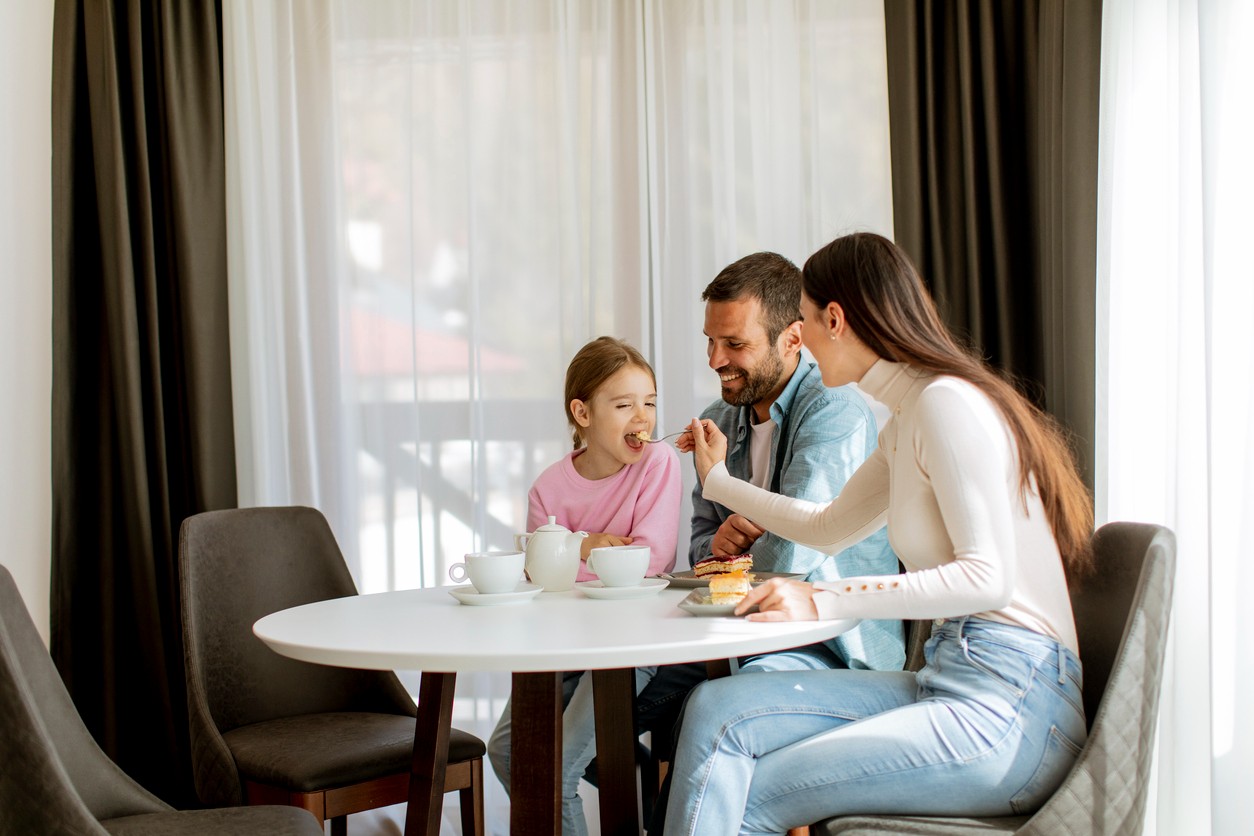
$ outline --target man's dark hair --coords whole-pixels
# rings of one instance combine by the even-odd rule
[[[772,252],[759,252],[744,257],[725,267],[705,289],[701,297],[704,302],[729,302],[749,298],[758,299],[762,310],[762,323],[770,341],[773,345],[784,329],[800,318],[801,271],[787,258]]]

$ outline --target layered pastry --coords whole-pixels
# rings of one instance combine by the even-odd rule
[[[753,557],[751,553],[736,555],[712,555],[696,563],[693,568],[695,576],[699,578],[733,572],[747,572],[753,567]]]
[[[728,573],[718,574],[710,576],[710,603],[716,605],[733,605],[739,603],[750,591],[751,585],[747,574],[741,570]]]

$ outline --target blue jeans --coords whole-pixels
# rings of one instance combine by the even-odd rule
[[[586,836],[588,831],[581,798],[578,793],[579,782],[589,764],[595,756],[595,723],[592,676],[579,672],[563,673],[562,758],[561,791],[563,832],[564,836]],[[512,724],[511,717],[512,699],[507,703],[497,726],[490,737],[487,747],[490,762],[495,773],[508,793],[510,789],[510,775]],[[635,690],[637,695],[655,673],[656,667],[635,669]]]
[[[753,656],[740,660],[737,674],[779,671],[822,670],[848,669],[848,663],[836,653],[832,642],[823,642],[800,647]]]
[[[1025,814],[1036,809],[1065,777],[1086,739],[1079,659],[1059,643],[1035,632],[976,618],[957,618],[939,623],[925,649],[926,666],[918,674],[859,670],[771,672],[713,680],[698,687],[689,699],[680,736],[665,827],[667,836],[780,833],[836,815],[859,813],[994,816]]]

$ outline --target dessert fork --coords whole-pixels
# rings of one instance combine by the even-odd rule
[[[650,443],[655,443],[667,440],[686,433],[692,433],[690,428],[685,429],[659,438],[643,438],[640,440]]]

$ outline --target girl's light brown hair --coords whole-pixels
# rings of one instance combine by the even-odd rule
[[[1040,497],[1067,571],[1075,579],[1090,569],[1092,558],[1090,543],[1094,520],[1091,497],[1079,474],[1067,434],[1057,422],[1023,396],[1009,378],[989,366],[971,350],[959,344],[940,319],[932,299],[908,256],[890,240],[871,233],[856,233],[836,239],[813,254],[803,268],[803,292],[822,309],[830,302],[840,304],[855,335],[878,356],[935,373],[960,378],[979,388],[996,405],[1009,426],[1017,447],[1020,496],[1024,502],[1034,487]]]
[[[652,368],[639,351],[625,341],[607,336],[601,336],[584,345],[570,362],[565,379],[565,408],[567,421],[573,431],[573,449],[579,449],[583,444],[581,429],[575,421],[570,405],[573,400],[589,401],[601,385],[625,366],[635,366],[647,372],[656,387],[656,377]]]

